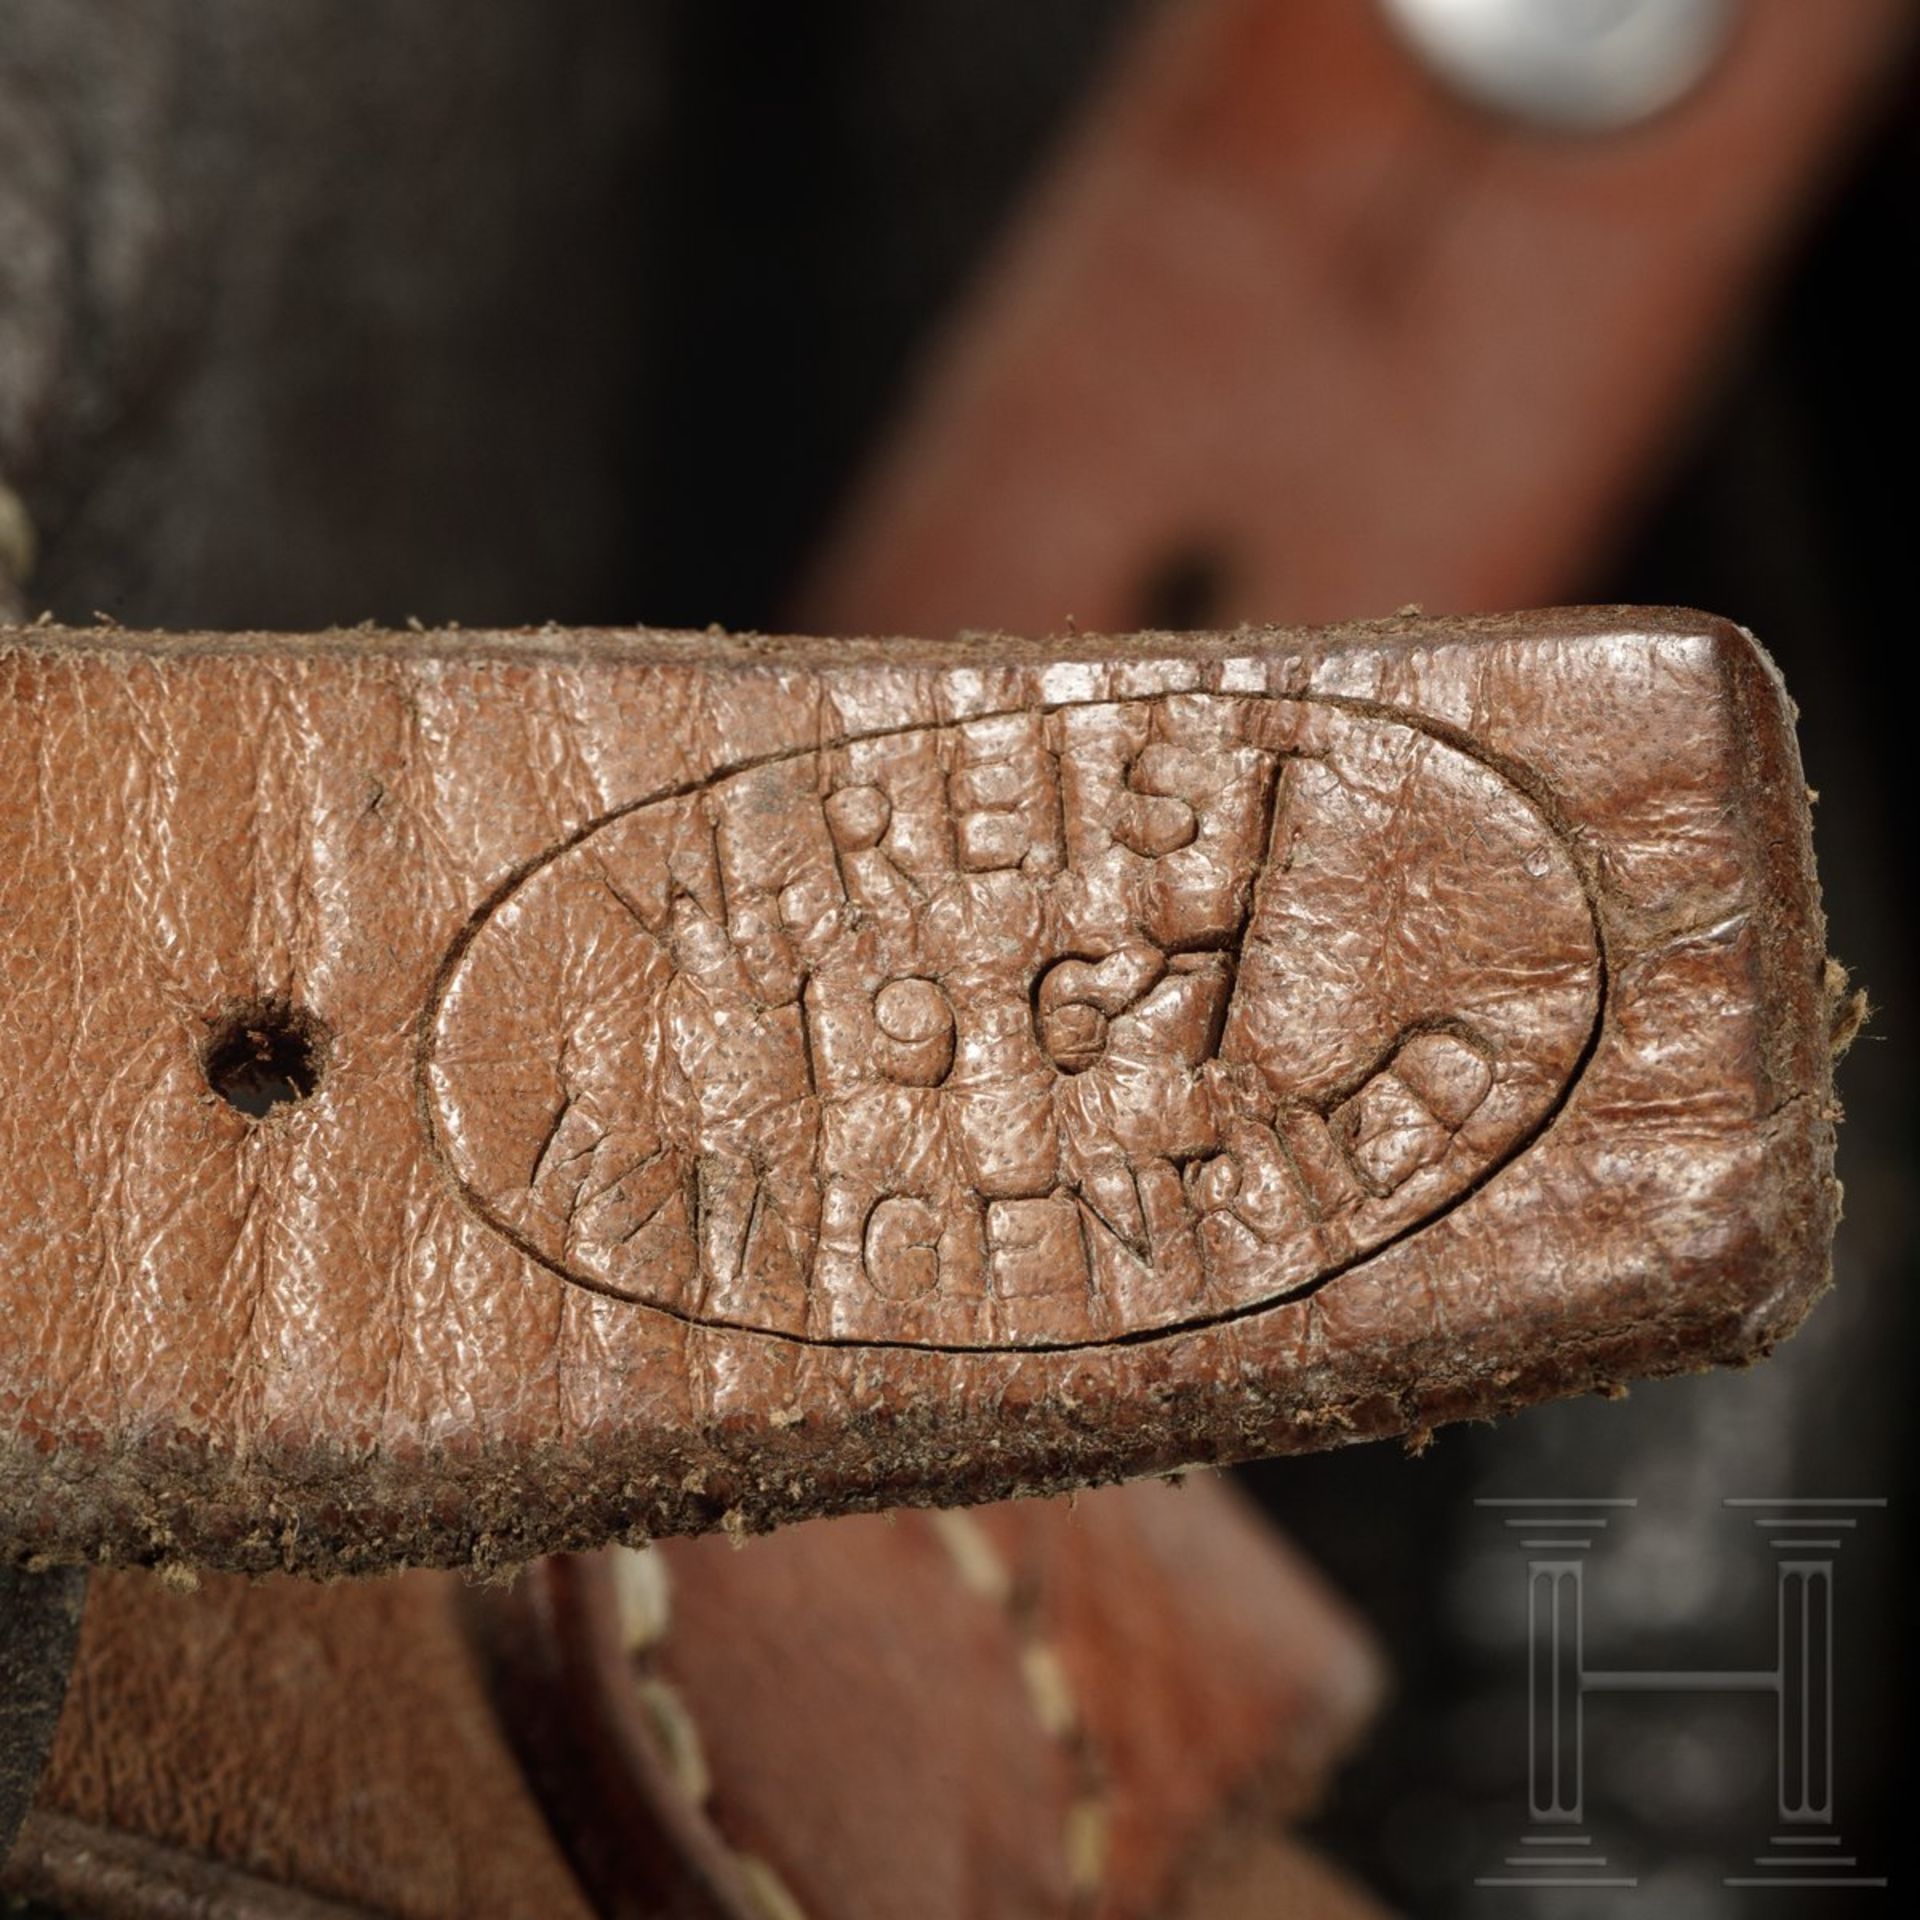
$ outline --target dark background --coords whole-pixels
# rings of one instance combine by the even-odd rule
[[[0,471],[29,501],[43,550],[30,601],[82,621],[100,608],[130,624],[300,627],[367,618],[778,627],[793,586],[936,330],[982,266],[1135,8],[1109,0],[851,0],[783,8],[740,0],[502,0],[487,8],[398,0],[345,29],[325,1],[156,0],[139,7],[0,0]],[[1836,1290],[1782,1354],[1754,1373],[1672,1381],[1440,1436],[1418,1459],[1385,1445],[1251,1470],[1248,1484],[1372,1620],[1396,1663],[1399,1694],[1317,1831],[1383,1893],[1422,1915],[1599,1911],[1568,1898],[1474,1891],[1522,1829],[1525,1703],[1520,1562],[1474,1499],[1503,1493],[1637,1498],[1597,1559],[1592,1636],[1616,1666],[1756,1666],[1772,1657],[1771,1561],[1726,1495],[1885,1495],[1840,1559],[1839,1826],[1866,1871],[1900,1873],[1893,1764],[1910,1684],[1894,1546],[1906,1523],[1912,1273],[1911,894],[1898,815],[1913,532],[1911,271],[1920,198],[1920,98],[1911,69],[1889,86],[1777,279],[1704,376],[1675,458],[1630,529],[1568,597],[1691,604],[1732,615],[1764,638],[1799,701],[1834,948],[1868,984],[1877,1013],[1843,1070],[1847,1193]],[[1764,1842],[1772,1734],[1763,1702],[1695,1697],[1595,1705],[1590,1827],[1641,1881],[1644,1910],[1702,1920],[1764,1910],[1829,1911],[1833,1896],[1739,1893],[1720,1884]],[[8,172],[6,141],[33,137],[62,165]]]

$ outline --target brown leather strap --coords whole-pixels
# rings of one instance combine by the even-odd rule
[[[191,1591],[127,1570],[98,1577],[52,1769],[16,1861],[0,1866],[0,1898],[29,1891],[76,1916],[386,1914],[420,1920],[660,1920],[879,1920],[1126,1920],[1215,1914],[1214,1886],[1278,1878],[1266,1836],[1315,1803],[1380,1698],[1380,1661],[1350,1614],[1225,1486],[1201,1476],[967,1513],[854,1518],[787,1529],[738,1550],[718,1538],[541,1562],[511,1587],[477,1588],[437,1573],[331,1584],[207,1576]]]
[[[1536,605],[1581,585],[1685,427],[1690,408],[1838,151],[1860,136],[1915,24],[1903,0],[1747,0],[1723,56],[1694,94],[1650,123],[1604,137],[1551,136],[1475,109],[1441,84],[1391,26],[1389,7],[1344,0],[1184,0],[1144,8],[1049,174],[955,313],[798,605],[815,631],[1092,628],[1346,619],[1416,601],[1434,611]]]
[[[1750,640],[1698,615],[1614,611],[1226,636],[920,646],[572,633],[191,640],[17,629],[2,649],[6,1159],[0,1175],[0,1534],[16,1552],[340,1572],[414,1561],[493,1564],[621,1533],[735,1527],[904,1500],[949,1502],[1381,1434],[1765,1350],[1823,1285],[1834,1209],[1828,983],[1801,781],[1782,690]]]
[[[489,1597],[511,1719],[568,1853],[603,1914],[640,1914],[640,1889],[676,1888],[690,1913],[755,1916],[752,1883],[772,1879],[801,1914],[912,1913],[928,1920],[1070,1912],[1121,1920],[1163,1912],[1211,1842],[1309,1812],[1381,1694],[1379,1662],[1343,1609],[1225,1487],[1200,1477],[1173,1489],[1149,1482],[1067,1503],[1012,1502],[961,1515],[857,1517],[785,1530],[738,1553],[722,1540],[672,1543],[646,1554],[549,1559],[498,1600]]]
[[[193,1588],[135,1571],[107,1571],[93,1578],[70,1696],[46,1780],[15,1859],[0,1868],[0,1896],[29,1894],[75,1916],[259,1915],[264,1920],[335,1909],[427,1920],[540,1915],[540,1920],[592,1919],[496,1719],[465,1625],[471,1594],[451,1575],[333,1583],[205,1577]]]

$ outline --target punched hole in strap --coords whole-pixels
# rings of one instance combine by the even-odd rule
[[[202,1065],[209,1086],[228,1105],[257,1120],[312,1096],[322,1076],[330,1037],[323,1023],[306,1009],[285,1000],[256,999],[231,1007],[214,1025],[202,1050]]]

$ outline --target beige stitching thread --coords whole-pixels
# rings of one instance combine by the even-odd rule
[[[772,1867],[758,1856],[736,1853],[734,1858],[749,1897],[759,1909],[764,1920],[808,1920],[798,1900]]]
[[[973,1514],[958,1509],[935,1511],[928,1516],[931,1526],[948,1553],[964,1586],[973,1594],[997,1606],[1006,1607],[1012,1604],[1014,1586],[1012,1572]]]
[[[689,1800],[702,1807],[711,1796],[713,1779],[698,1728],[681,1692],[665,1679],[649,1674],[638,1678],[637,1688],[651,1727],[657,1737],[670,1774]]]
[[[1019,1641],[1019,1672],[1030,1709],[1044,1734],[1063,1749],[1080,1785],[1062,1823],[1061,1844],[1073,1900],[1083,1910],[1091,1905],[1105,1881],[1111,1822],[1106,1784],[1081,1725],[1078,1702],[1057,1645],[1037,1631],[1037,1595],[1020,1589],[1013,1568],[972,1513],[946,1509],[925,1516],[967,1592],[1006,1613]],[[714,1782],[698,1726],[680,1690],[651,1670],[651,1659],[672,1624],[671,1587],[665,1557],[658,1548],[618,1549],[611,1555],[611,1572],[622,1645],[633,1664],[636,1688],[673,1780],[695,1806],[705,1807]],[[733,1851],[742,1887],[764,1920],[806,1920],[805,1910],[775,1869],[759,1856]]]
[[[652,1669],[651,1659],[672,1624],[672,1593],[666,1556],[657,1546],[639,1549],[616,1548],[609,1559],[621,1644],[632,1666],[634,1685],[673,1782],[695,1808],[704,1809],[713,1794],[713,1777],[701,1732],[682,1691]],[[803,1906],[770,1864],[758,1857],[729,1848],[742,1893],[762,1920],[808,1920]]]
[[[1020,1657],[1022,1678],[1035,1717],[1050,1737],[1063,1742],[1074,1733],[1077,1722],[1077,1704],[1057,1650],[1045,1641],[1031,1640],[1022,1648]]]
[[[645,1653],[663,1638],[671,1622],[671,1589],[665,1557],[657,1548],[618,1549],[611,1560],[612,1576],[622,1644],[630,1656]]]
[[[1062,1845],[1075,1905],[1083,1910],[1091,1905],[1105,1882],[1111,1810],[1104,1776],[1081,1723],[1078,1702],[1057,1645],[1037,1629],[1038,1594],[1020,1587],[1013,1569],[975,1516],[963,1510],[941,1510],[926,1516],[966,1590],[1005,1611],[1020,1642],[1018,1658],[1022,1683],[1033,1715],[1046,1735],[1064,1749],[1080,1787],[1063,1822]]]

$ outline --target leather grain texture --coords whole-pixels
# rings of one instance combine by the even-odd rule
[[[1824,1285],[1833,1219],[1830,987],[1799,764],[1779,681],[1747,636],[1698,614],[1603,610],[1307,632],[917,644],[594,633],[162,637],[17,628],[0,643],[5,1168],[0,1174],[0,1534],[15,1553],[337,1573],[415,1562],[500,1565],[549,1549],[907,1502],[955,1503],[1391,1433],[1766,1351]]]

